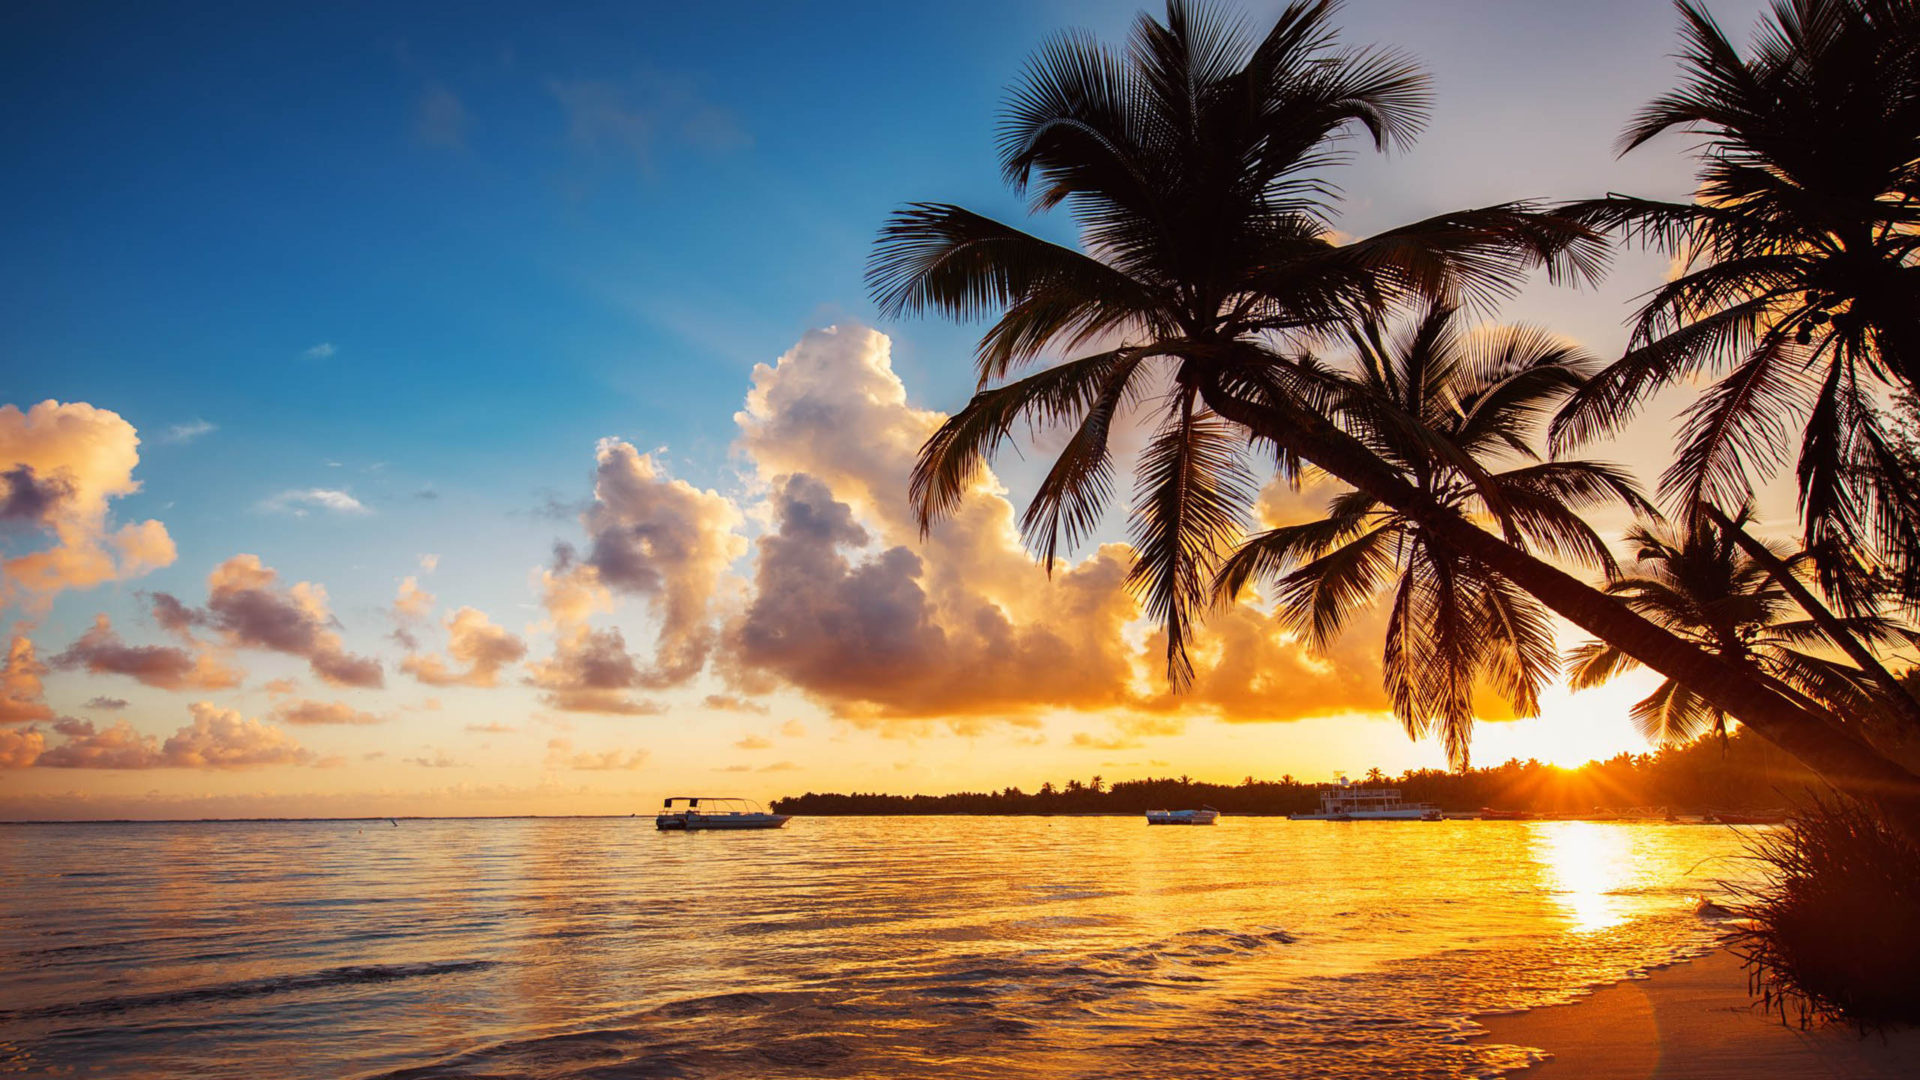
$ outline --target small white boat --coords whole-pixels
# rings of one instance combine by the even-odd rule
[[[1148,825],[1210,825],[1214,824],[1220,812],[1208,806],[1200,809],[1170,810],[1152,810],[1145,812]]]
[[[1322,790],[1320,799],[1321,807],[1318,813],[1289,814],[1290,820],[1318,820],[1341,821],[1370,820],[1404,820],[1437,821],[1443,820],[1442,810],[1434,804],[1405,802],[1399,789],[1356,787],[1345,776],[1339,776],[1337,785]]]
[[[656,828],[665,831],[686,831],[732,829],[778,829],[790,820],[791,815],[769,813],[757,803],[745,799],[726,797],[668,797],[656,817]]]

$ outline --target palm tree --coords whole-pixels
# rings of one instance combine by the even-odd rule
[[[1142,15],[1124,53],[1072,34],[1043,46],[1011,97],[1000,134],[1003,174],[1040,212],[1065,204],[1078,220],[1084,252],[945,203],[913,203],[883,226],[868,278],[885,316],[932,309],[958,319],[994,316],[978,347],[979,392],[925,443],[910,489],[923,529],[953,509],[1019,421],[1072,430],[1022,521],[1049,568],[1059,543],[1086,536],[1115,494],[1109,431],[1127,404],[1153,405],[1161,421],[1135,468],[1132,583],[1168,635],[1168,676],[1177,687],[1192,675],[1185,653],[1193,616],[1210,598],[1213,571],[1242,531],[1254,452],[1288,474],[1307,461],[1413,521],[1465,557],[1476,558],[1578,625],[1693,688],[1846,789],[1876,795],[1920,835],[1920,780],[1748,671],[1678,637],[1596,589],[1436,502],[1321,410],[1327,385],[1302,354],[1380,310],[1428,298],[1485,302],[1508,291],[1530,266],[1563,280],[1598,274],[1604,253],[1590,229],[1522,202],[1457,212],[1341,244],[1331,230],[1332,187],[1323,172],[1355,134],[1382,149],[1405,142],[1421,124],[1427,99],[1425,78],[1395,53],[1336,48],[1326,0],[1297,0],[1257,39],[1221,13],[1170,0],[1164,22]],[[1009,382],[1008,377],[1056,348],[1077,356]]]
[[[1737,506],[1750,495],[1751,478],[1781,464],[1799,427],[1798,475],[1807,548],[1828,556],[1872,542],[1897,560],[1910,586],[1920,583],[1920,483],[1904,468],[1875,403],[1883,387],[1920,389],[1920,39],[1920,5],[1911,0],[1782,0],[1744,58],[1702,7],[1681,0],[1686,84],[1642,109],[1620,141],[1623,155],[1666,131],[1681,130],[1702,136],[1698,196],[1691,205],[1615,196],[1570,208],[1574,215],[1676,254],[1684,272],[1649,294],[1639,309],[1628,351],[1574,398],[1556,424],[1556,435],[1573,440],[1618,428],[1658,388],[1711,372],[1719,380],[1687,411],[1676,461],[1663,478],[1662,489],[1682,505]],[[1822,581],[1855,613],[1871,604],[1847,592],[1841,567],[1822,565]]]
[[[1768,545],[1771,560],[1757,559],[1744,548],[1736,534],[1751,522],[1751,511],[1744,508],[1724,523],[1698,519],[1685,531],[1657,525],[1637,525],[1625,537],[1638,560],[1629,573],[1609,583],[1607,589],[1637,611],[1702,647],[1751,665],[1857,722],[1884,709],[1880,688],[1865,672],[1806,649],[1829,651],[1839,648],[1827,625],[1806,617],[1777,576],[1776,565],[1804,573],[1808,556],[1776,544]],[[1685,742],[1708,732],[1725,733],[1726,712],[1670,677],[1630,710],[1637,727],[1651,742]],[[1633,659],[1605,642],[1589,641],[1569,651],[1570,681],[1575,690],[1596,686],[1637,665]],[[1915,633],[1892,619],[1870,615],[1837,620],[1839,630],[1857,640],[1882,645],[1913,644]]]
[[[1545,417],[1598,366],[1591,356],[1536,328],[1510,327],[1463,335],[1456,308],[1436,304],[1389,343],[1373,322],[1352,333],[1353,364],[1326,376],[1332,410],[1345,427],[1435,505],[1499,523],[1512,543],[1611,572],[1614,564],[1606,543],[1574,510],[1612,501],[1651,513],[1625,473],[1598,462],[1542,460],[1535,448]],[[1546,607],[1485,562],[1462,552],[1362,491],[1349,491],[1332,498],[1325,518],[1255,534],[1225,562],[1216,585],[1220,600],[1231,601],[1254,579],[1275,579],[1278,618],[1323,651],[1359,606],[1393,584],[1394,598],[1387,625],[1383,670],[1394,713],[1414,739],[1439,731],[1453,768],[1468,768],[1475,685],[1490,682],[1520,716],[1537,715],[1539,692],[1559,669],[1553,630]]]

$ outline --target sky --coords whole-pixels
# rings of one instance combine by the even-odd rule
[[[1072,27],[1119,38],[1137,5],[989,0],[965,5],[179,5],[13,5],[0,20],[0,468],[6,476],[0,602],[11,646],[0,680],[0,818],[632,813],[673,794],[777,795],[808,790],[938,791],[1180,774],[1211,780],[1442,766],[1439,747],[1410,741],[1383,709],[1377,619],[1316,656],[1246,604],[1208,624],[1195,691],[1173,699],[1159,679],[1153,634],[1124,590],[1123,515],[1048,575],[1020,545],[1013,523],[1046,460],[1047,432],[1001,460],[953,519],[922,541],[906,510],[905,479],[918,443],[971,393],[973,326],[879,319],[861,278],[876,228],[907,200],[953,201],[1071,242],[1065,216],[1033,218],[997,178],[992,127],[1005,89],[1046,36]],[[1616,158],[1612,142],[1636,107],[1675,83],[1675,16],[1668,4],[1351,0],[1339,16],[1345,41],[1403,48],[1433,74],[1437,107],[1417,147],[1343,169],[1339,229],[1356,235],[1465,205],[1616,192],[1685,199],[1692,179],[1683,136]],[[1644,749],[1625,708],[1652,684],[1642,674],[1578,696],[1552,691],[1539,718],[1481,723],[1474,760],[1579,760]],[[1606,357],[1622,348],[1631,300],[1669,272],[1664,255],[1623,251],[1604,286],[1578,291],[1536,283],[1491,317],[1542,324]],[[1657,475],[1681,399],[1667,397],[1599,455]],[[1261,521],[1301,514],[1301,498],[1274,488],[1256,510]],[[1744,31],[1759,5],[1716,2],[1722,23]],[[1761,504],[1775,523],[1792,513],[1778,483]]]

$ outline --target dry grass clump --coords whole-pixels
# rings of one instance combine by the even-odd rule
[[[1750,989],[1785,1020],[1793,1013],[1803,1027],[1818,1022],[1843,1022],[1864,1029],[1920,1022],[1920,846],[1890,829],[1873,809],[1850,799],[1813,800],[1788,825],[1754,836],[1751,854],[1768,869],[1765,883],[1741,890],[1746,924],[1732,933],[1730,944],[1749,973]]]

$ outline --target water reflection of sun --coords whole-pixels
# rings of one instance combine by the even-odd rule
[[[1577,932],[1593,932],[1615,926],[1627,918],[1626,903],[1616,892],[1627,885],[1634,870],[1626,831],[1608,825],[1589,822],[1566,821],[1541,824],[1535,827],[1536,854],[1545,869],[1544,887],[1550,891]]]

